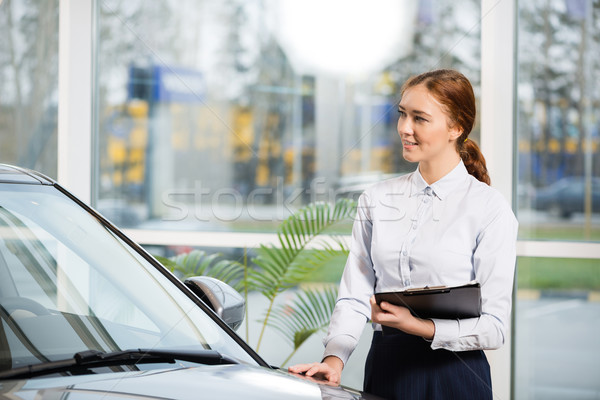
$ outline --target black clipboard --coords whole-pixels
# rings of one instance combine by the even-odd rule
[[[385,292],[375,293],[376,302],[379,304],[384,301],[397,305],[406,307],[410,309],[412,314],[420,318],[458,319],[479,317],[481,314],[481,297],[480,284],[476,282],[471,282],[464,285],[448,287],[444,286],[428,287],[392,292]]]

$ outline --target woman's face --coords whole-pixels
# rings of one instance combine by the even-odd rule
[[[424,85],[417,85],[406,90],[399,105],[399,117],[397,129],[403,145],[403,157],[410,162],[436,162],[436,160],[443,160],[457,151],[453,142],[460,136],[460,130],[449,126],[447,116],[439,102],[432,96]]]

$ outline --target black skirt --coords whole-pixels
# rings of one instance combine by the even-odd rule
[[[392,334],[375,331],[373,337],[372,344],[366,360],[364,384],[364,391],[388,399],[462,399],[491,400],[493,397],[489,364],[483,351],[479,350],[472,351],[454,352],[442,349],[432,350],[429,343],[422,338],[397,331]]]

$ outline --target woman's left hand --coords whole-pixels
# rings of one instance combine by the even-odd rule
[[[430,340],[434,338],[435,328],[433,321],[426,319],[421,319],[413,316],[408,308],[400,306],[394,305],[388,302],[382,302],[378,305],[373,295],[370,299],[372,312],[371,317],[373,322],[386,326],[398,329],[407,333],[423,337]]]

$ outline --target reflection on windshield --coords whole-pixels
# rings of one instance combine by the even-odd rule
[[[0,328],[1,370],[64,358],[78,352],[90,349],[110,352],[132,348],[167,348],[212,349],[247,362],[254,362],[247,354],[188,298],[151,265],[89,214],[51,187],[19,187],[19,191],[2,190],[0,198],[0,314],[2,321]]]

